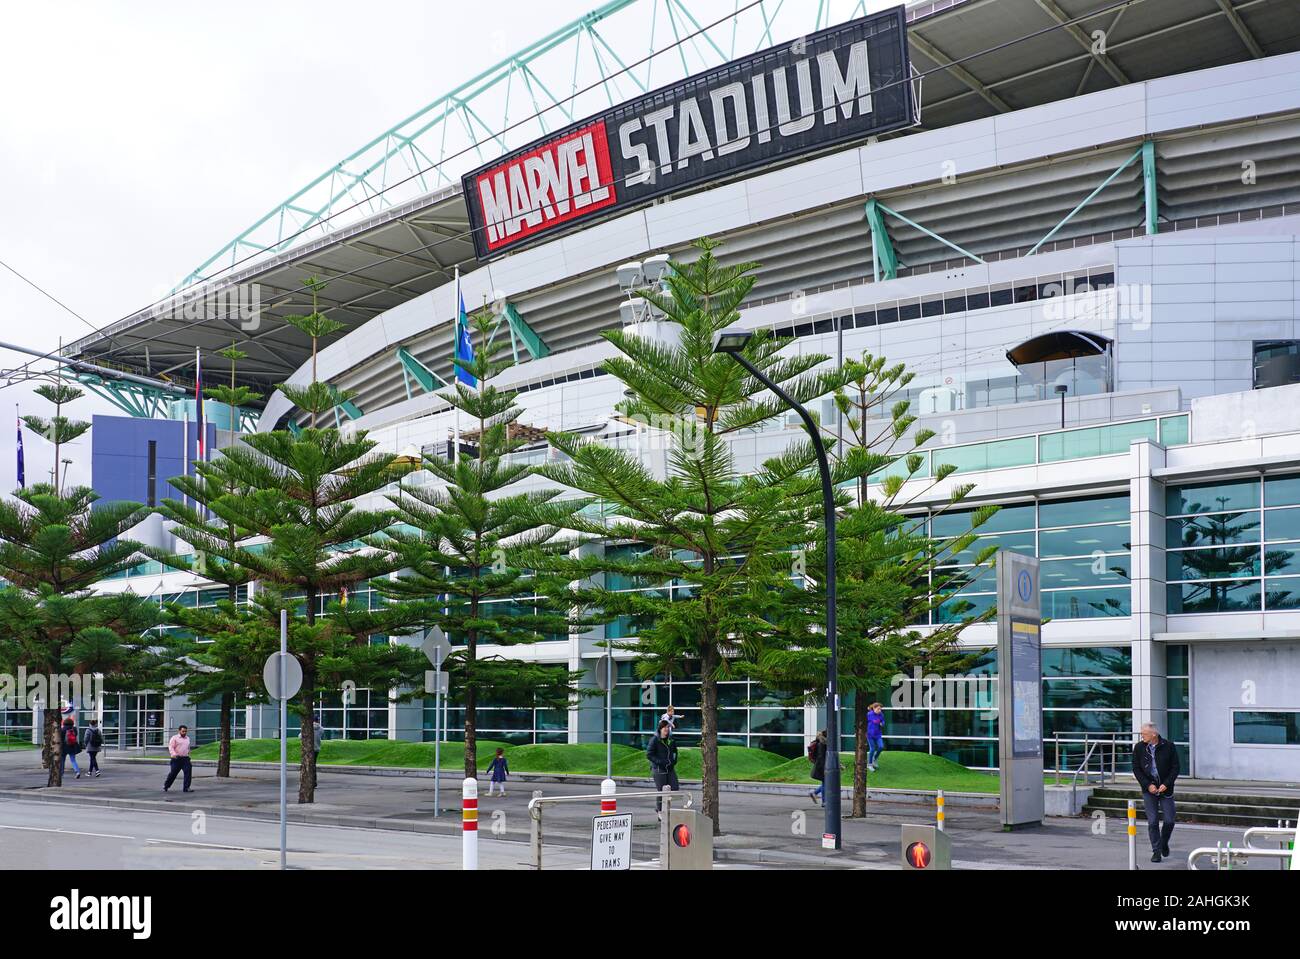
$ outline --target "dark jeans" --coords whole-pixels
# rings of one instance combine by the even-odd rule
[[[1167,846],[1175,826],[1175,801],[1172,795],[1155,795],[1144,791],[1143,798],[1149,836],[1153,852],[1161,851],[1163,847]],[[1163,827],[1158,822],[1158,814],[1163,816]]]
[[[666,784],[674,791],[679,791],[680,787],[675,767],[670,767],[664,770],[654,769],[653,776],[655,791],[660,792]],[[662,799],[657,797],[656,804],[657,811],[662,811]]]
[[[191,788],[192,770],[191,758],[187,757],[173,757],[170,761],[170,771],[164,783],[164,790],[169,789],[173,784],[179,773],[183,772],[183,789],[188,792]]]
[[[97,758],[98,754],[98,750],[93,751],[88,751],[89,762],[88,773],[92,774],[100,769]]]

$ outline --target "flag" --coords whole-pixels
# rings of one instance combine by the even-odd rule
[[[478,387],[477,379],[459,364],[463,362],[473,363],[474,353],[468,318],[465,307],[460,285],[460,277],[457,269],[456,278],[456,290],[458,305],[458,312],[456,322],[456,341],[454,367],[456,380],[471,387]]]
[[[205,435],[203,401],[201,374],[201,359],[199,350],[196,346],[196,361],[195,394],[197,433],[197,459],[202,462],[205,458]]]
[[[17,443],[16,450],[17,482],[19,487],[25,489],[25,467],[21,416],[17,420]]]

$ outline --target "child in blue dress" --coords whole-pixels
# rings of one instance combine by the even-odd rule
[[[508,763],[505,757],[503,748],[497,748],[496,753],[487,770],[490,777],[488,796],[493,796],[495,788],[499,787],[499,795],[505,796],[505,784],[508,773]]]

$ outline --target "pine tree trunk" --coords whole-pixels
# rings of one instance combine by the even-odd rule
[[[477,778],[477,739],[476,720],[477,690],[473,683],[468,683],[464,691],[464,704],[465,710],[464,733],[465,744],[464,759],[464,774],[466,778]],[[467,641],[467,657],[469,665],[476,661],[476,637],[472,630]]]
[[[44,715],[45,739],[45,747],[49,754],[47,787],[62,787],[62,771],[61,754],[59,746],[59,738],[61,723],[58,707],[52,708],[47,706]]]
[[[868,753],[867,734],[867,716],[868,706],[860,690],[855,696],[854,723],[855,746],[853,795],[851,817],[862,818],[866,816],[867,762]]]
[[[702,813],[713,821],[714,835],[721,835],[718,757],[718,686],[714,672],[718,664],[717,648],[710,645],[705,649],[701,663],[702,670],[700,696],[701,708],[701,736],[700,741],[702,776]]]
[[[308,670],[304,668],[303,690],[299,706],[300,728],[299,803],[306,804],[314,803],[314,795],[316,771],[316,758],[314,752],[314,730],[313,726],[314,704],[311,692],[315,684],[314,669],[309,676]]]
[[[314,692],[316,685],[314,662],[308,663],[300,658],[303,674],[303,683],[299,706],[300,722],[299,804],[314,803],[316,767],[314,751]],[[318,591],[315,586],[309,586],[305,591],[306,604],[305,619],[308,626],[314,626]]]
[[[219,756],[216,776],[226,778],[230,776],[231,731],[234,696],[233,692],[226,692],[221,695],[219,730]]]

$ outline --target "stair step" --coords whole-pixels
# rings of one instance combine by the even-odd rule
[[[1272,808],[1289,809],[1294,813],[1300,810],[1300,796],[1240,793],[1186,791],[1180,790],[1175,791],[1175,798],[1180,804],[1187,803],[1226,804],[1241,806],[1254,806]],[[1123,802],[1132,799],[1137,800],[1141,798],[1141,793],[1135,789],[1129,789],[1113,787],[1100,787],[1094,789],[1091,795],[1092,800],[1111,800]]]

